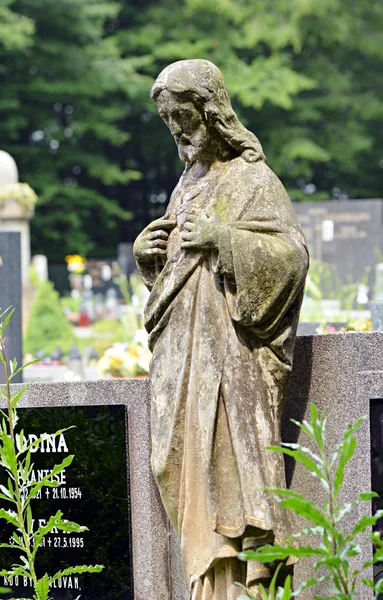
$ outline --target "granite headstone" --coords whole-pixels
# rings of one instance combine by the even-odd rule
[[[66,533],[56,529],[43,538],[43,546],[39,551],[36,564],[38,578],[46,572],[51,575],[70,566],[100,564],[105,566],[100,574],[87,575],[69,574],[54,581],[51,588],[56,600],[100,600],[133,600],[133,586],[130,517],[130,502],[127,479],[126,411],[124,405],[111,406],[96,406],[19,409],[20,426],[26,431],[30,442],[36,441],[45,432],[52,433],[70,426],[75,426],[56,437],[42,442],[33,450],[33,467],[30,479],[39,482],[55,464],[59,464],[70,455],[74,453],[74,462],[57,476],[59,488],[42,487],[32,504],[34,530],[46,524],[50,516],[61,510],[64,518],[88,527],[89,531],[81,533]],[[0,584],[9,585],[13,591],[12,596],[32,597],[31,581],[26,577],[16,577],[9,580],[4,576]],[[18,553],[11,550],[0,550],[0,561],[3,567],[18,559]],[[12,542],[12,527],[2,529],[2,537]],[[2,508],[9,508],[8,504],[2,500]]]
[[[165,517],[151,471],[150,462],[150,407],[149,382],[145,379],[131,380],[32,384],[22,399],[22,407],[84,407],[124,405],[127,413],[127,434],[129,442],[129,485],[131,501],[134,588],[135,600],[185,600],[188,596],[183,579],[178,541]],[[331,454],[347,425],[369,412],[371,398],[383,397],[383,333],[350,333],[331,335],[300,336],[296,342],[293,373],[286,400],[283,428],[283,440],[293,442],[298,441],[298,430],[288,419],[293,418],[300,420],[308,417],[311,402],[315,403],[319,410],[328,410],[327,433],[328,449]],[[358,447],[346,475],[340,502],[349,502],[361,492],[369,491],[371,482],[370,457],[370,429],[367,419],[358,431]],[[287,462],[287,477],[289,486],[320,502],[324,499],[319,483],[300,465]],[[312,566],[308,560],[302,560],[296,565],[294,579],[296,584],[312,575]],[[367,536],[362,541],[362,557],[355,559],[359,564],[371,559],[373,546]],[[310,589],[302,593],[302,600],[311,600],[323,591]],[[361,588],[357,600],[370,600],[371,595],[367,588]],[[370,511],[367,502],[350,521],[351,525],[354,520]],[[367,569],[366,576],[371,576]]]
[[[294,207],[304,232],[309,249],[311,258],[334,264],[338,267],[339,274],[343,282],[348,283],[350,276],[353,281],[358,281],[363,275],[367,266],[373,267],[379,261],[383,248],[383,199],[378,199],[365,200],[333,201],[309,203],[294,203]]]

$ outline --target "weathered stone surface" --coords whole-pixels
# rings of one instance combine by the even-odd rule
[[[240,123],[232,108],[221,72],[210,61],[190,60],[169,65],[159,76],[151,91],[161,116],[175,139],[181,160],[186,163],[185,170],[172,196],[165,216],[151,223],[136,240],[134,250],[139,269],[151,293],[146,309],[145,318],[153,356],[150,375],[152,398],[152,466],[166,512],[181,542],[182,560],[191,599],[230,600],[239,594],[235,579],[255,588],[259,579],[271,577],[269,569],[259,565],[240,563],[236,557],[238,550],[258,545],[267,536],[282,538],[289,534],[289,519],[280,507],[263,492],[262,487],[284,487],[284,463],[281,455],[264,452],[264,446],[280,442],[280,425],[284,393],[291,369],[293,348],[308,261],[304,239],[289,198],[281,182],[268,167],[259,140]]]

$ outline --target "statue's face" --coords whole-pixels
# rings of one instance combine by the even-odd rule
[[[185,162],[191,163],[202,158],[204,153],[207,149],[209,141],[209,135],[201,113],[192,102],[184,101],[180,100],[176,95],[164,89],[156,99],[157,108],[160,115],[170,130],[176,142],[180,159]]]

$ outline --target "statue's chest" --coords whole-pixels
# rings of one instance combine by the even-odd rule
[[[181,241],[180,235],[184,225],[190,215],[199,215],[211,202],[214,197],[218,182],[214,179],[209,181],[201,182],[192,188],[180,185],[175,189],[167,215],[167,218],[176,219],[177,225],[172,231],[169,237],[167,253],[169,259],[173,258],[179,254]]]

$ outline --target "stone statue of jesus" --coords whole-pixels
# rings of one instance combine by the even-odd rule
[[[153,355],[150,373],[151,390],[152,466],[166,512],[180,539],[183,566],[189,587],[190,600],[234,600],[241,592],[235,581],[246,584],[257,594],[259,581],[267,583],[272,575],[272,567],[254,562],[242,563],[236,558],[239,551],[284,538],[291,533],[287,514],[263,489],[285,486],[284,460],[281,454],[266,451],[265,446],[279,444],[284,394],[292,366],[293,347],[308,265],[308,255],[304,239],[290,200],[281,182],[268,166],[258,138],[241,124],[232,108],[222,74],[216,66],[205,60],[185,60],[169,65],[158,77],[152,89],[152,95],[161,116],[174,138],[185,169],[172,195],[165,216],[149,224],[135,241],[134,252],[140,272],[151,293],[146,307],[145,320]]]

